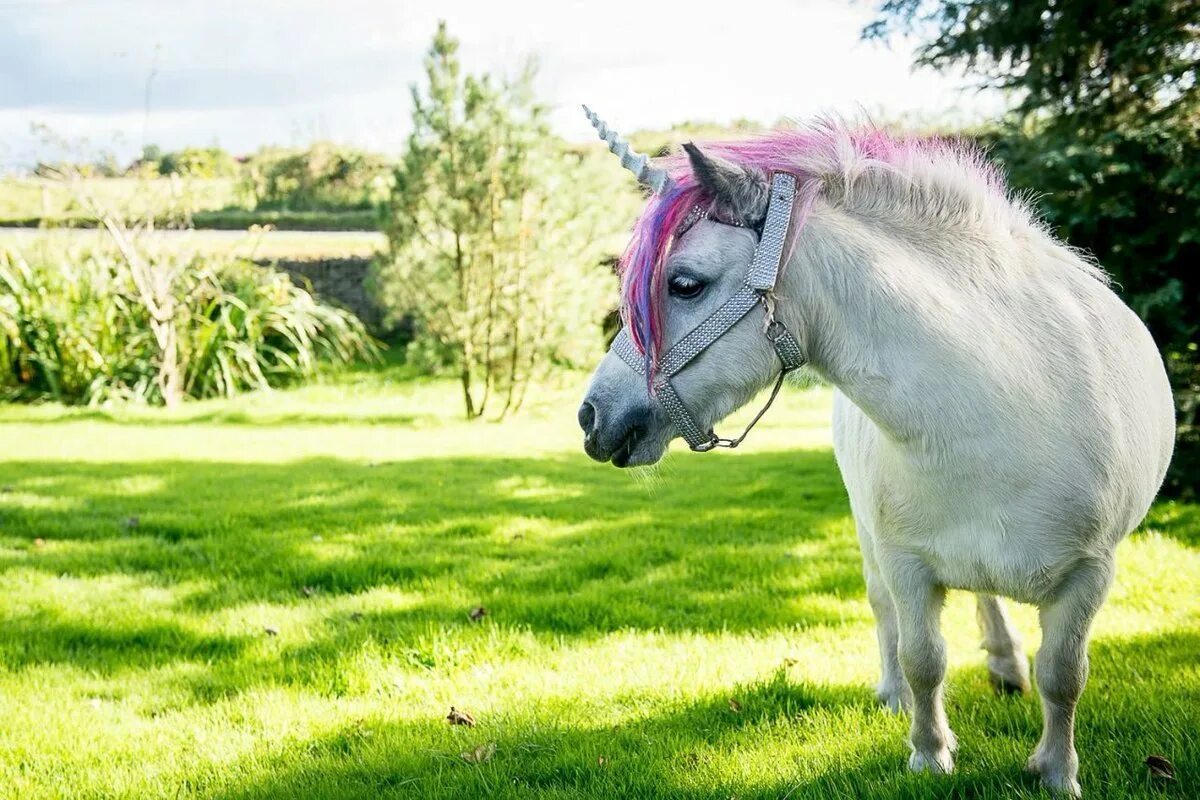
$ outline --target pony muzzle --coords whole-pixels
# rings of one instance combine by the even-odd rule
[[[578,410],[578,420],[584,435],[584,448],[589,457],[602,463],[611,462],[618,467],[630,466],[634,461],[640,446],[645,445],[653,430],[655,415],[650,408],[630,408],[612,419],[607,419],[606,407],[591,398],[586,398]]]

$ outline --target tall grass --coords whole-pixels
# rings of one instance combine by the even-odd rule
[[[243,260],[205,256],[181,257],[162,253],[140,276],[125,251],[99,248],[29,258],[14,252],[0,252],[0,396],[17,400],[50,399],[66,403],[97,405],[122,400],[162,405],[180,397],[230,396],[243,391],[283,385],[313,374],[321,362],[344,363],[377,355],[377,346],[353,313],[321,303],[285,275]],[[159,295],[157,303],[147,302],[147,281]],[[167,369],[174,377],[162,380]]]

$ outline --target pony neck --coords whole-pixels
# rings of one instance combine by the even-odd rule
[[[812,367],[842,392],[896,442],[923,440],[935,430],[943,432],[969,420],[953,418],[965,411],[943,402],[950,374],[971,370],[961,349],[939,329],[938,298],[954,297],[953,287],[938,284],[943,277],[912,248],[892,238],[880,227],[866,224],[822,203],[815,208],[800,235],[782,279],[778,314],[800,340]]]

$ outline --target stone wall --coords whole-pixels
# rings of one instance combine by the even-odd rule
[[[259,262],[287,273],[296,284],[310,290],[316,296],[323,300],[345,308],[357,315],[372,331],[379,333],[383,318],[382,308],[371,297],[367,286],[371,263],[371,258],[338,258],[332,259],[298,260],[280,260],[272,262]]]

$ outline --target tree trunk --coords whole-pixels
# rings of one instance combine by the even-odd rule
[[[469,421],[477,417],[471,392],[471,373],[464,360],[464,365],[461,371],[460,377],[465,405],[466,417]]]

